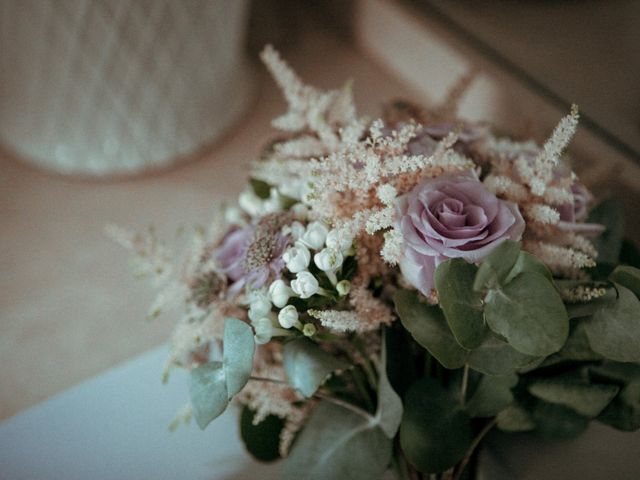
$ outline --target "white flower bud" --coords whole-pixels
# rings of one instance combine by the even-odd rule
[[[299,242],[296,242],[294,246],[290,248],[284,253],[283,258],[287,267],[287,269],[293,273],[301,272],[307,269],[310,263],[311,255],[306,246]]]
[[[317,331],[315,325],[311,323],[306,323],[308,324],[305,324],[302,331],[304,335],[308,337],[312,337]]]
[[[311,273],[305,271],[298,273],[296,279],[291,282],[291,287],[294,292],[303,299],[306,299],[319,292],[320,289],[318,281]]]
[[[344,260],[342,255],[340,251],[329,248],[325,248],[319,252],[314,255],[314,262],[319,269],[325,272],[334,272],[341,267]]]
[[[326,246],[335,250],[345,253],[352,247],[353,241],[353,237],[346,233],[335,229],[328,232],[326,240]]]
[[[278,315],[278,319],[279,323],[283,328],[288,329],[295,327],[297,328],[302,326],[299,320],[299,316],[295,306],[289,305],[280,310]]]
[[[225,209],[225,220],[228,224],[235,225],[243,225],[245,222],[241,209],[234,205],[235,206],[230,206]]]
[[[342,280],[336,284],[336,290],[340,296],[347,296],[350,291],[351,283],[347,280]]]
[[[261,318],[254,322],[253,323],[255,333],[254,337],[256,344],[263,344],[268,343],[271,339],[273,335],[274,331],[272,323],[269,318]]]
[[[272,305],[270,301],[265,294],[260,294],[262,295],[257,295],[252,298],[251,301],[248,313],[249,318],[253,321],[267,316],[271,310]]]
[[[293,294],[293,292],[289,286],[282,280],[278,279],[273,282],[270,286],[268,291],[272,302],[277,308],[281,308],[285,306],[290,298]]]
[[[309,210],[307,206],[301,203],[295,203],[290,209],[290,210],[294,215],[296,218],[300,218],[303,219],[307,217],[309,213]]]
[[[251,189],[245,189],[239,196],[238,203],[240,207],[252,217],[262,214],[263,210],[263,202]]]
[[[291,235],[294,241],[299,240],[306,230],[303,224],[297,221],[293,221],[290,225],[283,227],[283,233]]]
[[[323,247],[328,232],[327,228],[323,223],[315,221],[310,223],[307,227],[305,234],[301,237],[300,241],[310,248],[318,250]]]

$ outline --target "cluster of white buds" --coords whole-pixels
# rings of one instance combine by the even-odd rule
[[[282,210],[282,199],[277,189],[271,188],[269,198],[263,199],[258,196],[252,189],[248,188],[243,191],[239,196],[238,201],[239,207],[252,217],[257,217],[265,215],[265,214],[277,212]]]
[[[325,248],[314,255],[314,262],[319,269],[325,273],[333,285],[338,283],[336,275],[336,271],[341,268],[344,261],[344,258],[341,252],[332,248]]]

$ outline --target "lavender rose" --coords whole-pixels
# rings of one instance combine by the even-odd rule
[[[434,271],[438,264],[450,258],[462,258],[471,263],[479,262],[501,243],[507,239],[520,240],[525,224],[516,204],[500,200],[487,190],[479,180],[470,176],[447,176],[423,181],[407,194],[399,197],[397,205],[398,221],[397,226],[402,233],[405,245],[404,253],[400,263],[400,268],[406,280],[427,296],[434,285]]]

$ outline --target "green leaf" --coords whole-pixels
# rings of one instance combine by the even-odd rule
[[[640,302],[633,292],[621,285],[616,285],[619,295],[618,300],[611,304],[604,306],[589,319],[584,321],[586,332],[592,349],[606,358],[622,362],[640,362]]]
[[[597,419],[601,422],[623,431],[634,431],[640,429],[640,381],[634,381],[623,387],[618,395],[606,408]]]
[[[393,442],[370,420],[352,411],[323,400],[314,409],[308,422],[295,443],[284,465],[283,480],[321,480],[336,479],[367,480],[381,478],[390,463]]]
[[[375,420],[384,433],[391,439],[396,435],[401,422],[403,409],[402,401],[391,385],[388,378],[386,370],[387,357],[386,348],[386,340],[383,338],[380,364],[378,370],[379,377],[378,384],[378,402]]]
[[[270,462],[280,458],[279,449],[279,436],[284,424],[284,420],[274,415],[269,415],[257,425],[253,424],[255,412],[245,405],[242,411],[240,421],[240,427],[241,437],[248,452],[256,459],[263,462]]]
[[[583,322],[576,322],[571,327],[569,336],[565,344],[560,351],[546,358],[542,366],[548,366],[569,361],[588,361],[603,360],[602,356],[592,350],[586,332],[585,327]]]
[[[483,341],[487,331],[482,313],[482,302],[481,295],[473,290],[473,284],[477,269],[474,265],[468,263],[462,259],[457,258],[441,263],[437,268],[435,274],[435,284],[439,299],[440,306],[455,338],[463,348],[470,349],[478,347]]]
[[[474,393],[465,406],[466,412],[472,417],[491,417],[496,415],[503,410],[513,402],[513,395],[511,390],[518,382],[518,376],[513,374],[501,376],[492,376],[484,375],[481,379]]]
[[[595,207],[590,213],[588,220],[591,223],[598,223],[604,225],[607,229],[593,242],[598,252],[598,263],[602,263],[612,265],[618,264],[620,254],[624,235],[624,211],[621,202],[616,199],[607,199]]]
[[[224,323],[223,344],[223,362],[210,362],[191,370],[189,388],[194,418],[201,429],[205,428],[211,421],[224,412],[230,399],[244,387],[248,380],[252,369],[255,346],[251,329],[245,322],[232,318],[227,318]]]
[[[437,473],[442,472],[455,465],[464,455],[472,442],[472,432],[469,418],[462,410],[457,399],[452,397],[436,380],[429,378],[423,378],[412,385],[405,398],[405,408],[400,430],[400,442],[402,449],[410,463],[423,473]]]
[[[505,375],[515,372],[537,360],[539,358],[519,352],[505,342],[490,334],[480,347],[470,352],[467,362],[472,369],[488,375]]]
[[[562,299],[552,284],[541,274],[534,272],[522,272],[508,284],[500,289],[490,290],[485,299],[485,317],[489,326],[493,331],[507,339],[510,345],[520,352],[535,356],[545,356],[560,350],[568,337],[569,329],[569,320]]]
[[[572,409],[576,412],[586,417],[593,418],[599,415],[602,411],[611,401],[619,391],[619,387],[613,385],[593,384],[578,382],[572,379],[555,378],[532,381],[528,386],[528,391],[534,396],[547,402],[566,406]]]
[[[224,370],[222,362],[210,362],[191,370],[190,378],[190,385],[189,389],[193,415],[199,427],[203,429],[213,420],[225,411],[229,401]]]
[[[325,351],[316,344],[306,338],[298,338],[285,344],[283,350],[283,362],[286,375],[291,386],[300,391],[305,397],[311,397],[317,390],[334,371],[345,368],[347,365],[342,361],[336,358]]]
[[[536,433],[542,437],[547,439],[566,440],[574,438],[580,435],[587,429],[590,419],[577,413],[574,410],[562,405],[547,403],[539,400],[535,405],[532,412],[532,418],[536,425]]]
[[[610,280],[623,286],[633,292],[636,297],[640,298],[640,269],[631,266],[621,265],[614,270],[610,276]]]
[[[225,319],[223,337],[223,364],[226,377],[227,389],[229,398],[238,393],[246,384],[252,372],[255,344],[253,334],[250,326],[244,322],[231,318]]]
[[[520,242],[508,240],[503,242],[490,253],[484,260],[479,267],[474,280],[473,287],[473,291],[480,292],[488,288],[494,288],[503,282],[511,270],[518,259],[521,245]]]
[[[607,381],[622,385],[635,381],[640,381],[640,365],[630,363],[604,362],[602,364],[590,366],[589,369],[590,377],[598,381]]]
[[[410,333],[417,343],[423,347],[447,369],[457,369],[464,365],[468,352],[457,343],[446,322],[441,310],[436,306],[429,306],[419,301],[416,293],[406,290],[398,290],[394,296],[395,307],[402,324]]]
[[[520,406],[512,404],[497,414],[497,427],[501,430],[508,432],[521,432],[530,431],[536,428],[536,425],[532,418],[526,410]]]
[[[528,272],[535,272],[541,274],[551,282],[554,280],[551,273],[544,263],[542,262],[536,257],[530,253],[524,251],[520,251],[516,262],[505,280],[505,284],[510,282],[521,273]]]

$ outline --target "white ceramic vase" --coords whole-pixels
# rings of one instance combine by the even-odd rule
[[[27,162],[60,173],[94,177],[126,175],[164,167],[214,141],[244,113],[250,100],[251,74],[244,52],[248,0],[0,0],[0,142]]]

